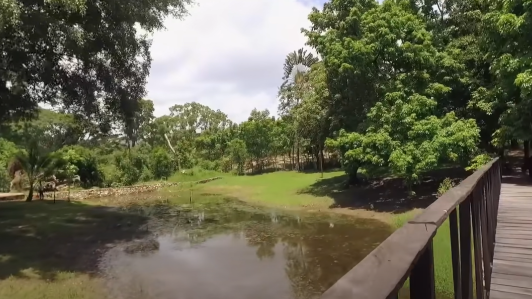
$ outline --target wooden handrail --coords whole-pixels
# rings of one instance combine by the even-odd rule
[[[376,248],[357,265],[340,279],[322,295],[321,299],[375,299],[396,298],[406,279],[410,276],[410,299],[435,299],[434,259],[432,241],[439,227],[449,218],[454,287],[457,298],[468,299],[473,298],[472,262],[474,258],[476,284],[475,288],[476,298],[488,298],[491,276],[497,214],[501,183],[500,160],[495,158],[467,178],[458,185],[445,193],[419,215],[396,231]],[[471,247],[473,238],[474,255]]]

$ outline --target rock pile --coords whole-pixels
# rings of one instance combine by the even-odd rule
[[[182,183],[184,182],[165,182],[157,183],[146,185],[139,185],[123,187],[109,188],[104,188],[83,190],[75,191],[71,192],[70,197],[71,200],[80,200],[92,198],[117,196],[147,192],[154,191],[164,187],[175,186],[183,184],[201,184],[209,182],[214,180],[221,179],[221,177],[215,177],[207,179],[198,181],[190,182]],[[55,193],[56,198],[68,198],[68,191],[61,191]],[[53,193],[45,193],[45,198],[53,198]]]

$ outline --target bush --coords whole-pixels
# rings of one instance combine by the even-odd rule
[[[152,180],[154,177],[153,173],[152,172],[149,168],[145,167],[143,167],[139,180],[140,181],[144,182]]]
[[[470,164],[470,166],[466,167],[466,170],[469,171],[475,171],[482,167],[482,166],[486,164],[492,160],[492,158],[490,155],[486,154],[480,154],[473,158]]]
[[[120,177],[121,173],[120,172],[114,164],[108,164],[101,168],[102,178],[102,187],[117,187],[122,186]]]
[[[443,194],[454,187],[454,182],[449,178],[445,178],[441,184],[439,185],[438,192],[438,197],[442,196]]]
[[[150,160],[150,169],[152,174],[155,179],[167,178],[173,174],[175,170],[175,164],[173,158],[166,149],[159,147],[154,149]]]
[[[127,150],[121,153],[120,153],[115,156],[115,163],[116,167],[120,173],[119,182],[125,185],[132,185],[142,180],[147,180],[151,179],[152,175],[147,169],[148,161],[147,157],[141,155],[138,151],[134,150]]]
[[[78,169],[77,173],[80,177],[81,184],[85,187],[96,186],[101,186],[104,180],[101,167],[107,163],[99,163],[95,152],[87,148],[80,146],[70,146],[62,148],[58,151],[58,155],[65,160],[66,163],[74,165]],[[65,179],[64,174],[58,173],[57,176],[58,179]]]
[[[218,161],[200,160],[198,164],[199,168],[207,170],[215,171],[219,171],[221,168],[221,163],[222,162]]]

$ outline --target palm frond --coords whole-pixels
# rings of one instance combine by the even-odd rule
[[[319,61],[318,57],[316,57],[311,53],[307,52],[307,50],[300,48],[299,50],[289,53],[285,59],[285,62],[283,67],[284,71],[283,80],[288,79],[295,65],[301,64],[305,66],[310,67]]]

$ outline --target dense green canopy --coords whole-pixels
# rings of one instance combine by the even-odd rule
[[[225,113],[195,102],[172,106],[166,115],[155,117],[153,102],[143,98],[150,65],[149,39],[136,28],[151,32],[162,27],[163,18],[168,15],[180,17],[186,13],[187,0],[92,1],[85,0],[25,1],[10,0],[0,3],[0,65],[0,119],[2,124],[0,146],[11,154],[37,137],[41,146],[62,156],[81,176],[82,181],[90,185],[130,184],[140,180],[166,177],[179,170],[197,167],[240,174],[263,171],[267,168],[316,169],[334,165],[337,156],[353,183],[357,182],[357,173],[386,169],[388,174],[402,178],[410,186],[420,181],[424,173],[447,164],[474,169],[512,142],[532,140],[532,79],[528,32],[532,29],[530,1],[435,0],[431,1],[386,0],[381,3],[371,0],[331,0],[308,14],[311,26],[302,30],[311,49],[301,48],[287,54],[279,88],[279,117],[273,117],[271,111],[252,110],[248,120],[237,125]],[[38,109],[38,104],[49,104],[54,110]],[[33,117],[30,122],[18,121],[17,117]],[[6,163],[9,155],[3,154],[0,163]]]

